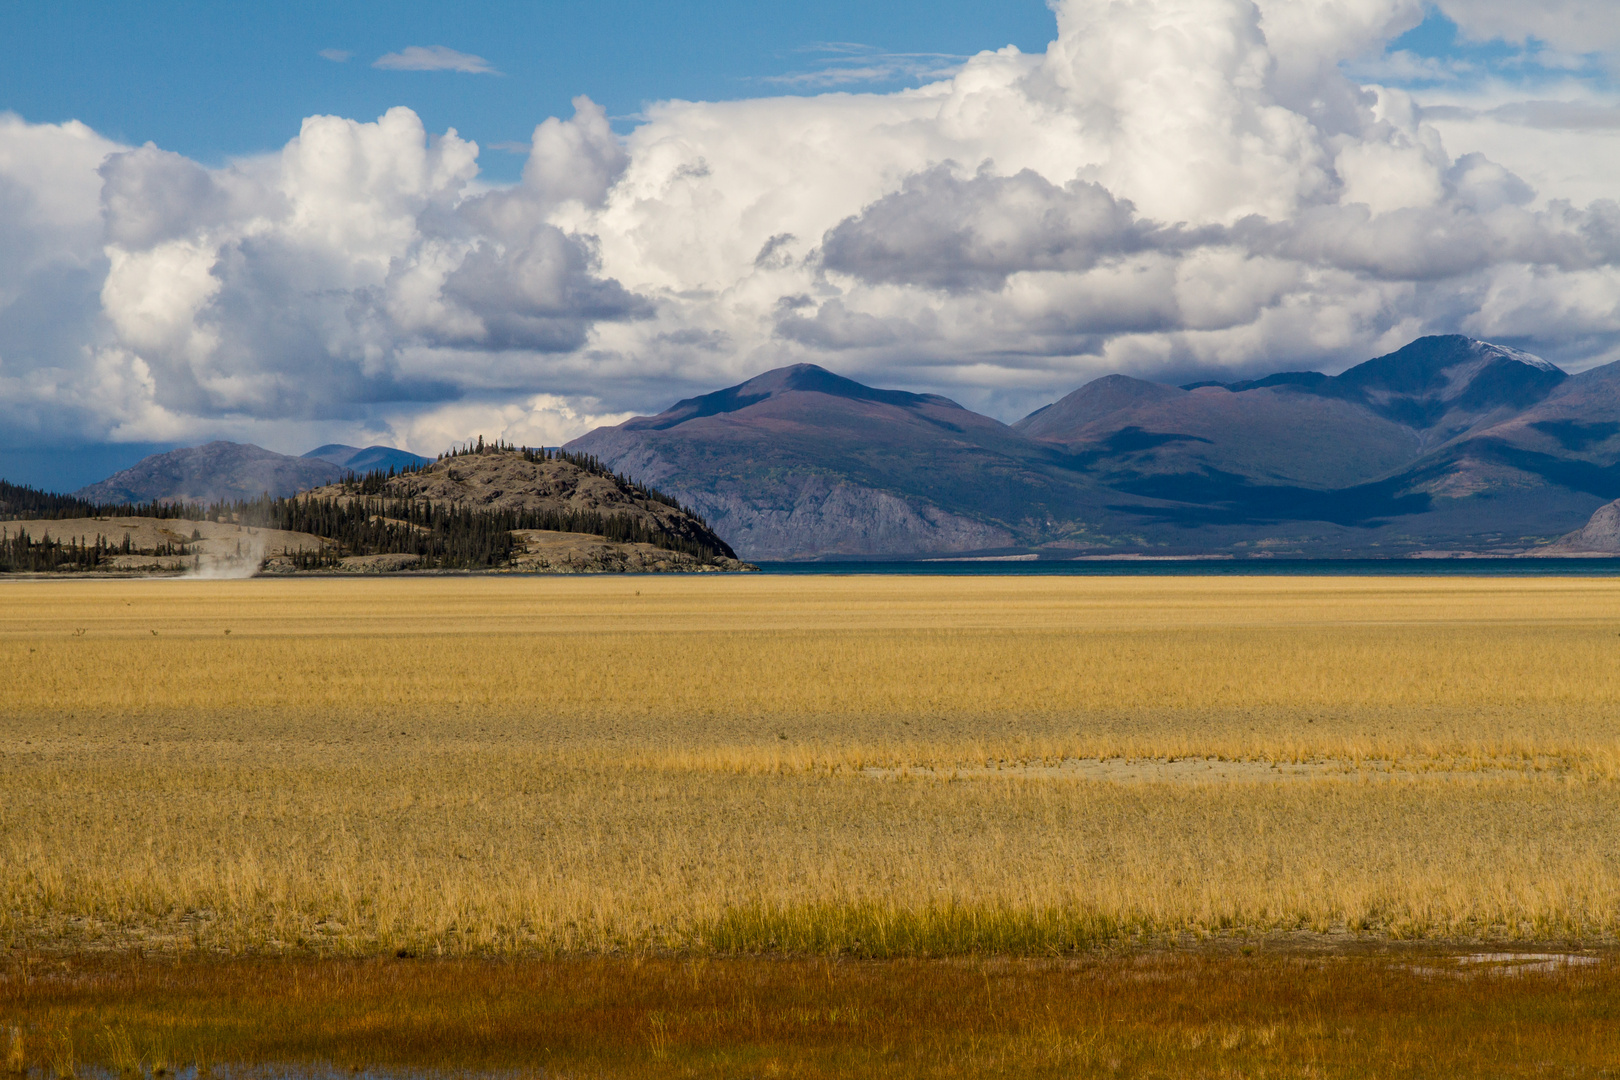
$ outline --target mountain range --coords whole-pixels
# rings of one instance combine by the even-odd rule
[[[589,433],[567,446],[695,508],[744,559],[1162,555],[1394,556],[1420,554],[1553,554],[1613,547],[1612,527],[1592,515],[1620,495],[1620,362],[1572,376],[1537,356],[1460,336],[1427,337],[1336,375],[1294,370],[1246,381],[1172,386],[1116,374],[1105,376],[1009,425],[938,396],[870,387],[813,365],[794,365]],[[218,442],[153,456],[74,495],[94,502],[205,501],[292,494],[356,473],[419,465],[429,460],[397,449],[329,444],[298,458],[247,445]]]
[[[433,460],[392,448],[375,446],[362,449],[332,443],[300,457],[284,455],[250,444],[216,441],[203,445],[150,456],[104,480],[73,492],[73,496],[99,505],[157,502],[209,502],[253,499],[265,493],[278,498],[339,480],[350,472],[359,473],[426,464]]]
[[[358,474],[363,474],[373,471],[399,470],[408,467],[419,467],[431,463],[433,459],[395,448],[376,445],[360,448],[342,444],[326,444],[301,456],[306,459],[320,459],[343,467]]]
[[[1119,375],[1105,376],[1009,426],[944,398],[869,387],[810,364],[787,367],[582,437],[567,445],[697,508],[745,559],[790,559],[1008,555],[1215,554],[1321,557],[1471,552],[1505,554],[1534,549],[1583,526],[1598,507],[1620,496],[1620,363],[1571,375],[1537,356],[1456,335],[1426,337],[1334,376],[1293,370],[1250,381],[1172,386]]]

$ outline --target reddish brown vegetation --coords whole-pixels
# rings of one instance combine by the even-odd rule
[[[1609,1076],[1620,1059],[1620,966],[1611,957],[1594,964],[1515,973],[1420,952],[1369,955],[1237,954],[1105,956],[1071,961],[991,960],[861,962],[771,958],[580,958],[524,961],[32,959],[14,962],[0,983],[0,1024],[21,1033],[24,1060],[32,1070],[60,1068],[65,1058],[133,1073],[198,1063],[453,1071],[514,1070],[554,1076],[1310,1076]]]

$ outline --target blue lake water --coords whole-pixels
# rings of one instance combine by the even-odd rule
[[[1387,559],[1249,559],[1107,560],[944,560],[805,562],[759,562],[762,571],[773,574],[806,575],[1062,576],[1353,576],[1620,577],[1620,558],[1531,559],[1527,558]]]

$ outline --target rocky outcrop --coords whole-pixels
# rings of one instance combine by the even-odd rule
[[[1620,554],[1620,499],[1602,506],[1594,513],[1585,526],[1568,534],[1552,544],[1534,551],[1529,554],[1564,555],[1593,554],[1599,555]]]
[[[0,539],[23,532],[38,542],[48,535],[55,541],[110,551],[99,569],[183,572],[216,577],[295,574],[342,575],[453,571],[544,573],[692,573],[752,571],[701,519],[655,490],[622,480],[589,458],[482,445],[398,476],[347,477],[341,482],[312,489],[272,510],[282,522],[296,521],[322,534],[290,533],[239,524],[240,512],[221,512],[212,519],[95,517],[0,523]],[[438,553],[459,540],[492,534],[478,560],[445,561]],[[449,537],[439,549],[414,542],[430,530]],[[517,545],[509,547],[495,530],[508,531]],[[390,527],[373,533],[371,527],[386,522]]]

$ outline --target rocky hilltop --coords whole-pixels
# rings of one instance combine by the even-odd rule
[[[588,456],[480,444],[420,467],[388,475],[376,473],[305,491],[299,499],[343,505],[364,504],[385,517],[404,514],[404,507],[432,507],[442,511],[490,513],[524,545],[514,555],[514,568],[541,571],[745,570],[732,548],[695,513],[653,488],[624,479]]]
[[[1554,543],[1528,554],[1551,556],[1620,555],[1620,500],[1600,506],[1583,527],[1568,534]]]

